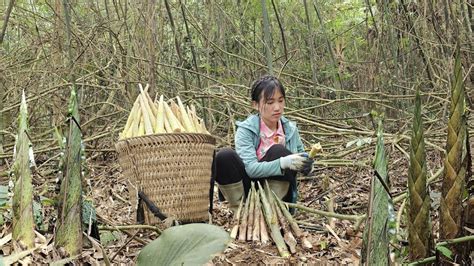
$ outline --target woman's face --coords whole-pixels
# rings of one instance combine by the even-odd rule
[[[273,95],[269,98],[265,99],[263,90],[258,104],[254,102],[254,106],[260,114],[260,116],[266,125],[271,129],[276,129],[277,124],[279,120],[283,114],[285,105],[285,99],[280,90],[281,89],[275,89]]]

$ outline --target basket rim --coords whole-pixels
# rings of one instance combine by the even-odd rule
[[[198,136],[209,137],[215,140],[217,140],[218,139],[214,136],[210,134],[204,133],[199,133],[181,132],[178,132],[174,133],[158,133],[150,134],[139,136],[132,137],[118,140],[116,143],[124,142],[136,139],[147,138],[153,137],[168,136],[176,136],[180,135],[182,136],[191,135]]]

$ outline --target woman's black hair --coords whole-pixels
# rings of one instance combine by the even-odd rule
[[[271,98],[274,93],[276,89],[279,89],[283,97],[285,98],[285,91],[284,87],[281,83],[276,77],[269,75],[265,75],[254,81],[251,87],[251,100],[256,102],[258,103],[261,97],[263,90],[263,95],[265,100]]]

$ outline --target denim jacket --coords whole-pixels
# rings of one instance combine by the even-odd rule
[[[246,120],[236,122],[237,130],[235,136],[235,148],[237,153],[244,163],[246,172],[250,178],[255,179],[273,176],[283,175],[279,159],[268,162],[259,162],[257,158],[256,151],[260,141],[260,116],[255,114],[249,116]],[[297,153],[304,152],[304,147],[300,137],[295,123],[282,116],[281,119],[285,134],[285,147],[293,153]],[[296,184],[291,184],[293,192],[293,202],[296,202]]]

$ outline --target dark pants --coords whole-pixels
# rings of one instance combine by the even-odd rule
[[[262,181],[266,179],[285,180],[290,182],[290,186],[288,194],[282,199],[285,201],[290,201],[291,197],[292,191],[296,189],[296,171],[286,170],[279,176],[272,176],[260,178],[252,178],[247,175],[244,164],[241,159],[235,151],[229,148],[223,148],[215,155],[215,169],[214,167],[215,175],[215,179],[217,183],[223,185],[235,183],[243,180],[245,195],[247,195],[251,186],[251,181]],[[272,161],[291,154],[293,154],[283,146],[278,144],[271,147],[260,161]]]

